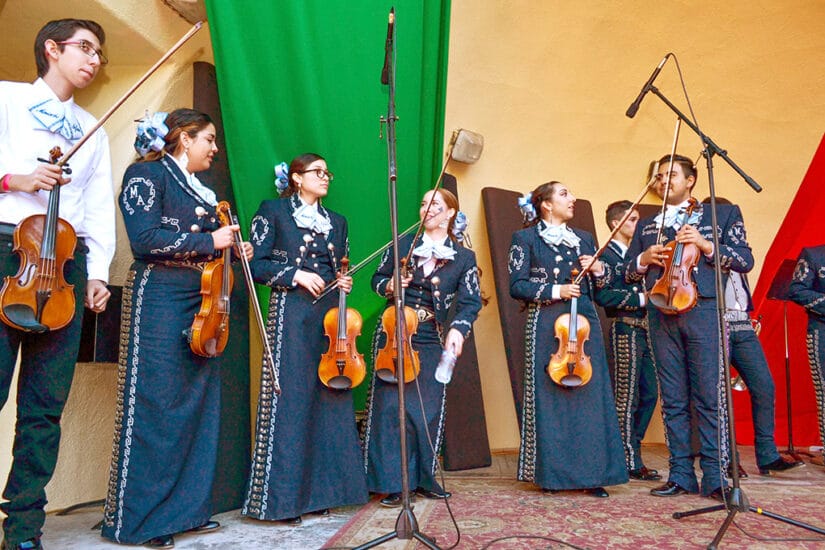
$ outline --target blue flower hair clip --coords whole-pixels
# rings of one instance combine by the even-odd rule
[[[136,133],[136,139],[134,145],[135,149],[141,157],[145,156],[151,151],[159,152],[163,150],[165,143],[164,139],[169,130],[165,122],[167,116],[167,112],[157,112],[150,116],[147,111],[146,116],[138,121],[139,122]]]
[[[532,193],[530,192],[518,198],[518,206],[524,215],[525,221],[529,222],[534,220],[536,217],[536,211],[534,206],[532,203]]]
[[[469,236],[466,232],[468,225],[468,219],[464,212],[458,211],[454,220],[452,233],[457,242],[461,243],[470,248],[472,247]]]
[[[275,178],[274,183],[280,195],[288,188],[289,184],[289,175],[288,177],[289,167],[286,162],[282,162],[275,165],[274,170]]]

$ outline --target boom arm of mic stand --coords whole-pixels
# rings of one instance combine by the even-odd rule
[[[763,188],[748,175],[735,163],[728,157],[727,152],[719,147],[710,137],[705,134],[671,102],[660,92],[656,86],[651,86],[650,91],[658,97],[682,120],[699,136],[710,153],[718,155],[745,180],[745,182],[757,192],[761,192]]]

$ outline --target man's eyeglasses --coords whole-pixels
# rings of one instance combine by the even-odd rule
[[[316,176],[320,179],[327,177],[331,182],[334,178],[334,174],[327,170],[319,168],[310,169],[299,172],[299,173],[303,174],[311,172],[314,172]]]
[[[97,56],[101,65],[106,65],[108,62],[108,58],[104,55],[103,51],[94,47],[93,44],[85,40],[81,39],[76,41],[61,41],[56,43],[60,45],[72,45],[76,46],[84,53],[91,58]]]

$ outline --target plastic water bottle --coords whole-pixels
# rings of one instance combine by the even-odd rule
[[[457,357],[450,348],[442,350],[441,357],[435,372],[435,379],[442,384],[448,384],[451,380]]]

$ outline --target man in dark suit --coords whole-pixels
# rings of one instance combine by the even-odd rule
[[[807,336],[807,346],[810,366],[815,392],[820,433],[821,438],[825,442],[825,383],[823,379],[825,373],[825,244],[820,246],[805,248],[800,253],[789,290],[789,298],[796,303],[804,307],[808,315]]]
[[[629,200],[611,203],[606,210],[606,221],[610,229],[616,233],[603,252],[601,259],[613,268],[614,274],[609,284],[598,290],[595,297],[597,303],[605,308],[607,316],[615,319],[610,328],[609,341],[614,394],[628,472],[632,479],[651,481],[661,480],[661,476],[656,470],[648,469],[644,464],[641,454],[641,443],[653,414],[658,396],[655,367],[648,336],[648,327],[644,289],[640,283],[627,283],[624,279],[624,269],[625,257],[639,219],[639,211],[634,209],[620,228],[616,230],[623,217],[633,205]]]
[[[667,155],[660,160],[655,191],[666,203],[665,213],[644,220],[638,224],[628,252],[626,279],[630,283],[643,281],[649,291],[665,271],[666,261],[672,251],[659,241],[671,243],[696,251],[697,265],[689,272],[696,284],[696,305],[673,310],[666,297],[649,295],[648,319],[660,385],[670,459],[670,469],[667,483],[650,491],[655,496],[672,496],[700,491],[694,468],[690,437],[690,404],[696,407],[700,440],[701,495],[722,499],[727,484],[720,462],[726,462],[729,455],[727,427],[725,422],[719,422],[719,410],[725,388],[720,379],[720,346],[716,299],[714,260],[718,253],[725,283],[729,271],[746,272],[752,269],[754,262],[739,208],[733,205],[717,205],[717,216],[720,250],[713,249],[710,208],[699,204],[691,195],[697,180],[697,172],[692,160],[680,155]]]

